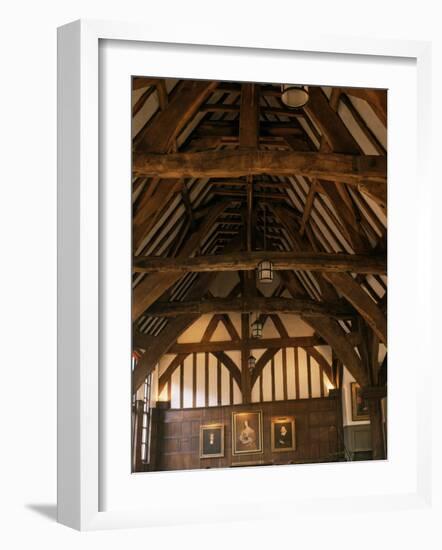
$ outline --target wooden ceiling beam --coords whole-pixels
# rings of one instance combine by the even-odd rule
[[[283,226],[290,239],[293,250],[300,250],[304,252],[318,254],[314,250],[311,244],[305,236],[299,234],[296,230],[297,218],[293,216],[292,212],[277,205],[271,205],[271,208]],[[315,279],[321,291],[322,296],[327,300],[332,301],[337,297],[337,295],[332,286],[324,279],[320,273],[316,273]],[[294,279],[294,275],[287,271],[287,275],[285,277],[285,282]]]
[[[387,213],[387,186],[382,183],[377,183],[373,182],[365,183],[362,181],[357,186],[360,192],[368,196],[382,209],[385,214]]]
[[[208,180],[207,184],[224,186],[243,187],[247,186],[247,180],[245,179],[221,178],[216,179],[212,179]],[[275,182],[264,179],[256,179],[254,182],[254,186],[259,187],[263,187],[269,189],[273,189],[277,190],[284,189],[291,189],[291,185],[287,182]]]
[[[134,91],[150,86],[156,86],[158,81],[158,79],[157,78],[147,77],[134,77],[132,81],[132,87],[133,91]]]
[[[140,347],[146,351],[138,362],[133,374],[133,384],[135,392],[143,382],[145,378],[155,367],[159,360],[170,348],[177,340],[181,334],[195,322],[199,319],[199,315],[188,315],[170,319],[158,336],[144,335],[135,330],[133,333],[133,347]],[[212,271],[198,276],[198,277],[186,294],[186,299],[191,300],[198,299],[207,294],[210,286],[213,282],[217,275],[217,271]],[[204,333],[204,338],[210,339],[219,321],[212,319],[210,323],[211,327]],[[239,246],[239,239],[234,239],[224,248],[228,253],[234,250]],[[237,292],[236,285],[229,294],[229,297],[235,296]]]
[[[357,97],[366,101],[372,108],[384,126],[387,126],[387,90],[364,88],[342,88],[342,92],[346,93],[349,96]]]
[[[373,300],[348,273],[335,273],[331,274],[324,274],[325,278],[331,282],[347,300],[360,314],[382,342],[387,346],[387,320],[382,311]]]
[[[184,152],[204,151],[211,149],[215,149],[223,145],[239,145],[239,137],[236,136],[230,137],[221,136],[223,137],[214,136],[196,137],[190,136],[188,144],[180,149]],[[259,146],[260,145],[280,147],[286,145],[286,140],[282,137],[271,136],[273,137],[258,137]],[[301,139],[295,138],[297,145],[296,149],[306,150],[301,148],[306,144]]]
[[[387,269],[387,262],[385,254],[372,254],[358,255],[354,254],[286,251],[240,251],[240,252],[203,256],[189,257],[182,254],[177,258],[166,258],[154,256],[136,256],[133,260],[133,270],[137,272],[154,273],[154,272],[183,274],[188,272],[253,270],[258,266],[259,262],[266,259],[272,261],[274,269],[278,271],[285,270],[297,270],[327,272],[348,272],[372,274],[385,274]]]
[[[172,99],[168,101],[161,86],[161,79],[149,79],[162,91],[162,110],[144,130],[136,146],[136,151],[156,153],[167,153],[174,144],[176,138],[180,132],[196,113],[199,106],[216,87],[217,82],[197,81],[182,81],[176,86]],[[152,229],[161,217],[164,206],[168,204],[173,195],[178,192],[181,187],[181,182],[176,179],[169,178],[162,180],[156,188],[153,196],[148,195],[141,199],[133,220],[133,247],[135,251],[141,245],[144,238]],[[134,79],[134,84],[139,83],[144,79]]]
[[[241,87],[240,122],[239,120],[239,142],[241,147],[256,149],[258,147],[259,125],[259,85],[252,83],[243,83]]]
[[[177,84],[176,91],[164,110],[148,125],[136,148],[139,151],[154,153],[165,153],[171,150],[175,140],[182,130],[195,115],[197,113],[200,106],[211,93],[216,89],[218,82],[214,81],[204,81],[182,80]]]
[[[234,189],[231,190],[223,188],[218,188],[214,186],[210,188],[210,193],[221,196],[242,197],[247,198],[247,191],[250,187],[248,183],[248,187],[247,190],[242,190]],[[287,199],[287,196],[283,193],[262,192],[260,193],[253,193],[253,196],[258,199],[272,199],[282,201]]]
[[[164,210],[167,206],[170,200],[175,194],[179,192],[182,187],[182,180],[178,179],[167,179],[159,181],[156,177],[156,186],[152,195],[146,193],[140,200],[136,211],[133,217],[132,227],[133,229],[133,249],[136,251],[150,231],[152,230],[160,218]]]
[[[347,366],[349,371],[353,376],[362,386],[367,385],[368,381],[368,377],[364,369],[360,359],[354,349],[354,345],[347,336],[337,321],[331,318],[315,316],[301,315],[301,319],[311,326],[320,337],[328,344],[339,359]],[[286,287],[293,296],[295,296],[291,287]],[[293,272],[286,272],[288,273],[293,276]],[[333,286],[331,291],[336,292]]]
[[[353,154],[361,154],[361,148],[348,129],[337,112],[341,90],[334,89],[329,102],[322,88],[310,88],[310,98],[305,110],[310,117],[321,130],[322,134],[320,152],[325,148],[324,138],[334,153]],[[361,229],[355,208],[347,189],[334,181],[321,181],[322,187],[332,203],[343,224],[345,237],[356,252],[361,252],[369,248],[369,244]],[[386,180],[377,185],[386,187]],[[334,178],[322,178],[325,179],[334,180]]]
[[[320,87],[309,87],[309,100],[304,110],[320,129],[323,134],[329,143],[333,151],[338,153],[357,154],[361,154],[361,149],[337,113],[330,104],[325,94]]]
[[[197,353],[202,353],[207,352],[212,353],[220,351],[236,351],[240,350],[245,346],[250,349],[279,349],[285,347],[310,347],[318,345],[324,345],[324,339],[315,336],[309,337],[268,338],[256,339],[245,339],[238,341],[229,340],[223,341],[218,341],[187,343],[176,343],[170,347],[168,353],[174,354]]]
[[[201,300],[166,302],[156,302],[146,311],[147,315],[162,317],[174,317],[180,315],[202,315],[212,313],[249,312],[272,313],[277,312],[295,314],[323,315],[346,319],[354,317],[355,313],[352,308],[346,307],[338,303],[325,303],[303,298],[290,299],[286,298],[273,298],[246,296],[234,298],[217,298]]]
[[[330,345],[335,354],[346,367],[358,383],[362,386],[366,386],[369,382],[368,378],[368,374],[364,368],[360,358],[351,343],[347,338],[343,330],[340,326],[337,321],[323,317],[302,316],[303,320],[315,329],[318,334]]]
[[[138,153],[134,155],[133,171],[135,176],[156,176],[162,178],[170,178],[193,177],[201,178],[234,177],[269,174],[284,176],[297,174],[309,177],[316,177],[324,179],[330,179],[354,185],[361,183],[378,182],[386,182],[386,158],[378,156],[352,155],[328,153],[281,151],[235,150],[222,150],[191,153],[178,153],[166,155]]]
[[[182,273],[171,272],[166,275],[163,273],[154,273],[144,279],[137,285],[133,291],[132,317],[134,321],[156,300],[182,276]],[[208,233],[219,214],[223,212],[228,204],[223,202],[213,206],[198,228],[190,236],[182,248],[179,255],[176,259],[183,260],[196,252],[199,247],[202,240]]]
[[[200,123],[193,133],[196,138],[215,137],[224,138],[235,137],[239,139],[239,120],[229,121],[215,121],[207,120]],[[285,138],[286,136],[301,137],[305,135],[303,129],[292,122],[278,122],[260,121],[259,128],[259,133],[260,137],[278,137]]]
[[[153,370],[160,359],[169,349],[182,333],[190,327],[199,317],[198,315],[190,315],[185,317],[181,316],[175,319],[170,319],[165,327],[158,336],[145,335],[134,331],[133,336],[133,347],[140,347],[146,351],[138,362],[133,373],[133,385],[135,392],[143,382],[147,375]],[[200,276],[188,293],[188,299],[195,299],[206,293],[210,285],[216,277],[216,273],[206,273]]]

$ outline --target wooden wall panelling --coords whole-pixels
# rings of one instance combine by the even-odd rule
[[[338,440],[339,407],[335,401],[340,398],[333,394],[330,398],[323,398],[292,400],[190,409],[160,409],[158,413],[159,419],[156,468],[160,470],[172,470],[202,468],[227,467],[243,463],[254,462],[260,464],[281,464],[331,461],[342,455],[342,446]],[[263,433],[264,453],[232,456],[231,416],[233,411],[259,411],[263,412]],[[225,454],[223,458],[199,459],[199,430],[200,424],[223,423],[225,427]],[[271,453],[271,417],[296,416],[296,450],[287,452]]]

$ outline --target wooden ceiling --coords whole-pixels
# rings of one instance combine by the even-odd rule
[[[162,355],[174,346],[179,335],[203,313],[221,314],[235,310],[245,315],[253,311],[274,315],[285,310],[295,313],[312,326],[317,337],[326,341],[362,385],[375,382],[360,350],[350,339],[351,334],[370,334],[363,346],[386,343],[386,323],[387,165],[386,161],[387,111],[386,90],[309,87],[310,102],[302,109],[290,110],[281,102],[281,85],[143,78],[133,78],[133,298],[134,348],[150,350],[140,363],[134,381],[136,388]],[[269,291],[256,284],[253,270],[262,257],[274,260],[278,284]],[[238,272],[237,283],[223,296],[214,296],[211,289],[220,272]]]

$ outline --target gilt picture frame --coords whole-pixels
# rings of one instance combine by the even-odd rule
[[[207,44],[207,35],[167,28],[157,22],[154,27],[116,22],[79,21],[60,27],[58,35],[58,152],[59,219],[58,271],[58,521],[79,530],[89,530],[163,525],[166,515],[170,524],[225,520],[237,520],[242,517],[269,518],[268,502],[284,497],[287,510],[301,514],[310,500],[308,488],[313,476],[324,490],[315,496],[315,514],[326,513],[332,505],[343,510],[358,503],[375,513],[385,510],[415,508],[431,500],[432,484],[430,443],[432,434],[426,423],[431,405],[425,391],[432,361],[425,361],[422,368],[426,376],[416,381],[412,373],[422,348],[400,350],[399,341],[427,341],[432,331],[431,316],[423,316],[419,326],[401,321],[401,291],[409,285],[408,319],[414,319],[420,310],[431,310],[432,290],[423,273],[431,273],[430,255],[421,255],[418,250],[427,250],[432,240],[423,203],[428,205],[432,183],[427,170],[430,141],[429,122],[432,112],[429,90],[431,70],[431,44],[426,42],[320,35],[314,38],[309,33],[265,38],[251,31],[227,35],[217,33]],[[389,140],[394,140],[395,148],[389,160],[389,201],[402,207],[394,210],[395,231],[390,242],[389,270],[397,290],[389,297],[391,340],[397,352],[389,365],[389,375],[397,388],[389,403],[391,429],[401,431],[404,421],[417,427],[419,440],[415,433],[393,439],[390,459],[379,465],[375,476],[372,468],[361,463],[358,475],[350,471],[341,476],[338,484],[327,485],[324,479],[335,479],[336,465],[302,468],[302,473],[274,468],[240,469],[233,471],[177,473],[166,480],[160,472],[150,477],[130,474],[130,452],[109,452],[112,447],[106,426],[112,425],[119,442],[126,435],[130,441],[130,406],[127,402],[131,376],[120,379],[108,361],[112,337],[103,343],[103,323],[109,316],[109,304],[103,299],[101,283],[110,266],[103,261],[103,229],[100,214],[110,208],[108,198],[102,196],[100,151],[111,133],[100,123],[102,71],[107,66],[116,74],[122,62],[130,72],[141,58],[143,48],[149,50],[142,62],[150,67],[143,73],[162,75],[166,61],[170,58],[169,72],[197,78],[222,78],[230,70],[230,77],[255,80],[290,81],[281,74],[294,53],[303,52],[295,59],[300,72],[303,58],[307,57],[310,69],[303,67],[301,81],[321,81],[312,72],[322,64],[325,73],[338,83],[346,77],[355,86],[365,84],[372,64],[381,61],[381,70],[372,71],[388,85],[392,99]],[[209,476],[222,510],[221,516],[202,504]],[[401,268],[401,240],[408,236],[414,246],[406,275]],[[401,114],[413,112],[420,124],[410,132],[401,132]],[[227,475],[235,475],[244,489],[232,505]],[[184,491],[189,495],[186,510],[162,496]],[[400,80],[394,64],[404,66],[411,58],[417,70]],[[419,205],[412,233],[406,218],[407,207]],[[149,503],[130,499],[136,494],[146,495],[146,488],[160,497]],[[122,345],[111,354],[112,360],[131,360]],[[105,44],[124,44],[129,61],[122,50],[115,57]],[[281,490],[288,481],[297,485],[296,499]],[[414,169],[401,171],[398,160],[406,154]],[[130,165],[128,159],[115,158],[124,175]],[[422,152],[417,155],[417,145],[406,133],[417,137]],[[126,83],[111,92],[122,94],[131,81]],[[419,187],[415,185],[415,167],[420,171]],[[274,517],[280,520],[281,508],[275,505]],[[383,63],[388,66],[385,77],[380,77]],[[401,93],[408,98],[406,105],[400,104]],[[124,126],[122,137],[130,140]],[[356,61],[349,72],[349,59]],[[415,89],[418,95],[405,95]],[[404,453],[412,458],[403,462]]]
[[[273,417],[271,420],[271,448],[272,452],[283,452],[296,450],[296,441],[295,416],[289,416],[287,417]]]
[[[243,411],[232,413],[232,455],[258,454],[263,453],[263,432],[262,411]]]
[[[200,426],[200,459],[209,458],[219,458],[224,457],[224,424],[206,424]]]
[[[352,420],[356,422],[359,421],[368,421],[369,419],[368,405],[366,401],[361,394],[361,389],[359,384],[355,382],[351,382],[351,400]]]

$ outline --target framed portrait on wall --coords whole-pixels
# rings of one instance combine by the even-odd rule
[[[256,411],[252,412],[242,412],[232,413],[232,454],[237,455],[263,452],[262,429],[262,411]]]
[[[355,382],[351,382],[351,394],[352,416],[352,421],[365,421],[369,420],[369,416],[368,405],[367,401],[362,397],[360,385]]]
[[[271,436],[272,452],[281,452],[295,450],[296,445],[295,419],[292,415],[288,417],[274,417],[271,421]]]
[[[224,457],[224,424],[211,424],[209,425],[200,425],[200,458],[209,458]]]

